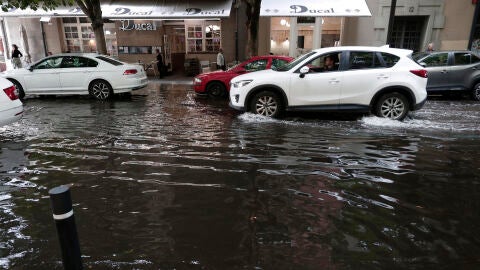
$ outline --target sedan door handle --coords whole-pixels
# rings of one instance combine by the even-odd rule
[[[335,79],[330,79],[329,82],[331,84],[335,84],[340,82],[340,81],[334,78]]]
[[[441,73],[444,74],[449,72],[446,70],[442,70]]]
[[[385,79],[390,78],[388,76],[384,74],[381,74],[377,76],[377,79]]]

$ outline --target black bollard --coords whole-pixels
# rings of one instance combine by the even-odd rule
[[[83,269],[79,244],[77,232],[69,187],[64,185],[58,187],[52,188],[49,192],[52,205],[53,213],[61,248],[64,269],[69,270],[76,270]]]

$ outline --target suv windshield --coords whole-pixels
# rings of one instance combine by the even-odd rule
[[[293,61],[287,64],[276,69],[276,71],[287,71],[291,69],[301,62],[308,58],[312,55],[316,53],[314,52],[310,52],[308,53],[300,56]]]

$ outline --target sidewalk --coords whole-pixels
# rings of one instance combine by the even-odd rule
[[[180,73],[181,74],[174,74],[165,76],[161,79],[157,77],[153,76],[148,76],[148,80],[153,82],[160,83],[182,84],[187,85],[193,85],[193,77],[191,76],[187,76]]]

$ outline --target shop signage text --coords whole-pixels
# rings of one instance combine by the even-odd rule
[[[134,16],[132,15],[141,16],[145,16],[150,15],[154,12],[152,11],[147,11],[139,12],[131,11],[131,9],[130,8],[126,8],[122,7],[120,8],[116,8],[114,12],[110,15],[117,15],[115,16],[121,15],[125,15]]]
[[[127,31],[133,30],[148,31],[153,31],[157,30],[156,25],[153,23],[134,23],[134,21],[132,20],[120,20],[121,24],[120,30]]]
[[[198,15],[221,15],[225,13],[225,10],[218,10],[202,11],[202,9],[198,8],[187,8],[186,11],[185,15],[191,15],[189,16]]]
[[[323,13],[335,13],[334,9],[333,8],[327,9],[309,9],[308,7],[301,5],[291,5],[290,8],[291,9],[290,13],[298,14],[301,13],[310,13],[314,14]]]

